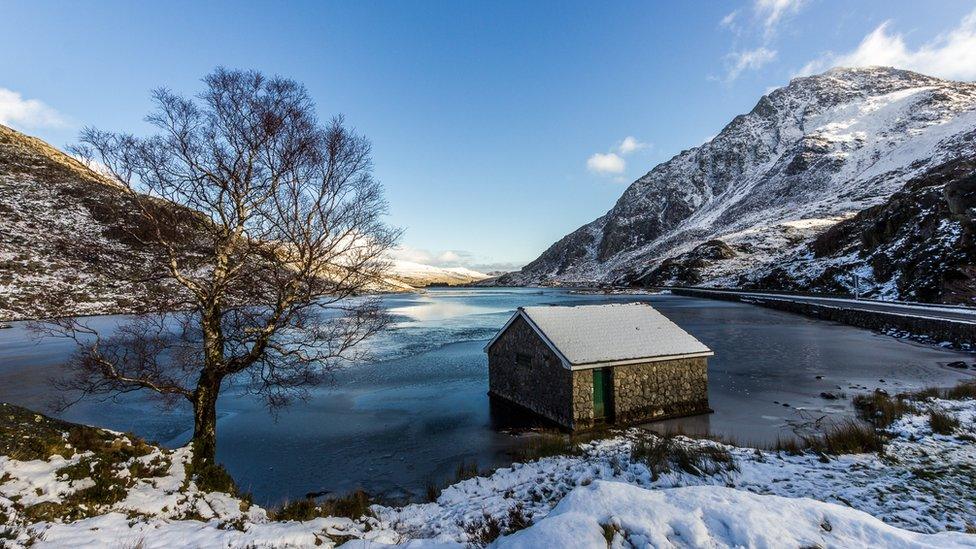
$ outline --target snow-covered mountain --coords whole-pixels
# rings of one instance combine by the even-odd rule
[[[620,283],[657,284],[676,283],[799,288],[819,284],[825,289],[842,290],[853,284],[852,271],[856,269],[864,287],[886,297],[913,297],[897,272],[882,280],[872,268],[868,257],[880,250],[841,248],[818,255],[809,246],[817,236],[869,208],[882,206],[909,183],[942,193],[947,182],[936,174],[952,173],[965,178],[964,162],[976,158],[976,83],[952,82],[898,69],[873,67],[853,69],[837,68],[820,75],[796,79],[762,97],[751,112],[735,117],[716,137],[661,164],[631,184],[609,212],[556,242],[534,262],[501,278],[499,284],[597,284]],[[946,203],[944,215],[924,237],[939,246],[954,246],[960,243],[964,214],[951,212]],[[824,271],[830,266],[841,268],[823,280]],[[933,176],[938,184],[919,184]],[[930,299],[950,299],[940,294]]]
[[[137,238],[139,221],[132,213],[139,210],[126,201],[149,199],[130,195],[114,183],[90,170],[83,164],[42,141],[0,125],[0,321],[25,318],[140,311],[139,297],[146,291],[160,291],[154,287],[139,288],[120,283],[120,273],[127,269],[137,269],[151,261],[149,255]],[[484,279],[487,275],[461,268],[447,269],[394,260],[389,275],[375,285],[375,291],[408,291],[433,284],[457,285]]]
[[[433,285],[462,285],[487,279],[488,275],[474,270],[462,267],[438,267],[394,258],[391,262],[390,268],[391,278],[408,285],[413,288],[418,288]]]

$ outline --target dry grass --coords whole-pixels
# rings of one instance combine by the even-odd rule
[[[884,448],[885,436],[873,425],[854,420],[847,420],[829,425],[818,434],[792,437],[780,437],[772,444],[761,449],[769,451],[785,453],[789,455],[801,455],[808,451],[824,455],[832,455],[866,453],[882,453]]]
[[[955,417],[940,410],[933,408],[929,412],[929,421],[932,432],[937,434],[950,435],[959,427],[960,423]]]
[[[657,480],[661,474],[679,471],[702,477],[736,471],[738,467],[729,451],[721,446],[702,443],[691,443],[680,440],[672,436],[652,436],[636,441],[631,450],[631,459],[645,464],[651,473],[652,480]]]
[[[866,453],[883,453],[885,440],[883,435],[872,426],[855,420],[849,420],[833,425],[826,429],[822,435],[811,437],[805,440],[811,450],[821,453],[831,455]]]
[[[856,395],[853,399],[853,404],[859,415],[861,417],[876,427],[885,428],[904,415],[916,411],[916,407],[903,395],[893,396],[881,391],[876,391],[870,394]]]
[[[510,508],[505,520],[500,520],[491,515],[485,513],[481,520],[460,525],[465,532],[470,545],[476,547],[484,547],[489,545],[502,535],[507,535],[531,526],[531,521],[525,516],[521,502]]]
[[[517,461],[525,462],[552,456],[564,456],[581,455],[583,451],[581,445],[594,441],[613,437],[620,434],[604,427],[580,433],[566,434],[554,431],[546,432],[528,437],[525,445],[514,452],[513,458]]]
[[[281,521],[307,521],[315,518],[332,516],[358,519],[364,516],[371,516],[370,506],[374,503],[371,496],[363,490],[357,490],[349,494],[317,502],[313,499],[306,499],[287,502],[278,508],[273,510],[269,513],[272,520]]]
[[[960,383],[953,387],[944,391],[942,398],[949,400],[953,400],[976,399],[976,381],[969,381]]]

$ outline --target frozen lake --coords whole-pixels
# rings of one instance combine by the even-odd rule
[[[258,503],[268,503],[324,491],[342,492],[358,488],[396,498],[422,495],[426,483],[449,480],[460,462],[477,461],[481,467],[504,465],[525,437],[512,433],[512,419],[487,398],[487,362],[481,347],[520,305],[648,301],[715,351],[709,363],[709,396],[713,414],[653,424],[657,427],[733,437],[744,443],[770,441],[820,417],[850,414],[849,396],[880,387],[892,392],[932,385],[952,385],[970,373],[945,367],[950,361],[975,359],[971,355],[895,339],[851,327],[744,304],[664,295],[578,295],[558,289],[434,289],[422,294],[394,295],[383,298],[397,323],[371,343],[376,360],[336,374],[333,385],[318,388],[309,402],[296,404],[273,418],[259,402],[229,393],[219,402],[218,455],[244,490],[252,491]],[[59,365],[73,348],[65,341],[30,339],[23,323],[15,323],[14,329],[0,330],[0,400],[44,411],[53,394],[48,380],[59,374]],[[110,402],[84,402],[62,415],[67,419],[135,433],[167,445],[180,445],[188,439],[192,421],[186,409],[160,410],[144,397],[133,395]],[[105,316],[93,322],[110,327],[117,319]],[[837,393],[839,400],[822,399],[821,392]]]

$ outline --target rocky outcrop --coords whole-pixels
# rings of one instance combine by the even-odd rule
[[[667,259],[651,271],[635,279],[624,278],[623,281],[629,285],[646,286],[681,285],[698,285],[704,280],[706,271],[717,262],[733,258],[740,254],[720,239],[713,239],[699,245],[689,252]]]
[[[855,274],[865,296],[928,302],[976,304],[976,246],[972,237],[973,208],[976,203],[974,179],[976,159],[961,159],[949,162],[910,180],[904,187],[885,201],[831,227],[780,265],[760,272],[755,278],[744,277],[738,282],[745,288],[816,291],[826,293],[849,293]]]

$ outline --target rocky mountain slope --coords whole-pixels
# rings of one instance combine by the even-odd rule
[[[141,303],[135,298],[147,289],[121,283],[120,270],[139,268],[152,258],[133,234],[139,234],[138,218],[130,212],[139,210],[127,202],[149,198],[132,195],[71,157],[40,140],[0,125],[0,321],[27,318],[140,311]],[[389,277],[377,285],[377,291],[408,291],[431,284],[462,284],[486,277],[475,271],[439,268],[416,264],[402,265],[394,262]],[[174,207],[167,203],[159,203],[159,207]]]
[[[122,188],[99,176],[71,157],[38,140],[0,125],[0,319],[139,310],[139,304],[133,298],[136,289],[122,287],[117,281],[118,270],[149,258],[130,233],[137,228],[137,220],[124,214],[136,208],[125,206],[126,201],[133,200]]]
[[[869,296],[940,301],[969,301],[976,292],[972,262],[972,239],[963,238],[963,226],[973,221],[972,191],[962,191],[976,155],[976,84],[947,81],[893,68],[874,67],[857,69],[834,69],[818,76],[798,78],[762,97],[751,112],[738,116],[708,143],[682,152],[632,183],[609,212],[561,239],[519,272],[500,277],[499,284],[699,284],[848,292],[854,284],[854,273]],[[948,198],[946,184],[954,185],[955,198]],[[834,238],[842,233],[844,245]]]

